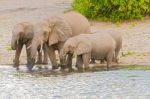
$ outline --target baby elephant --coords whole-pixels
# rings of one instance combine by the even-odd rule
[[[24,22],[20,23],[15,26],[14,27],[12,32],[11,47],[14,50],[16,50],[15,55],[14,61],[13,59],[14,64],[13,66],[18,69],[19,69],[19,59],[20,55],[23,45],[26,45],[27,61],[27,64],[30,64],[30,58],[31,60],[30,51],[30,46],[32,41],[33,35],[33,25],[31,23],[27,22]],[[37,63],[41,64],[42,62],[42,47],[40,52],[40,48],[38,51],[38,58]],[[44,59],[43,63],[47,64],[47,54],[46,47],[44,44],[43,48],[44,54]]]
[[[64,61],[66,56],[66,55],[69,51],[71,53],[75,53],[77,55],[77,59],[76,66],[77,68],[83,70],[83,63],[84,65],[84,69],[89,69],[89,62],[91,58],[97,60],[105,59],[107,62],[107,71],[108,69],[112,64],[112,62],[113,54],[115,50],[116,44],[114,40],[111,36],[106,33],[107,34],[101,33],[95,33],[93,34],[82,34],[68,39],[65,43],[61,52],[60,56]]]

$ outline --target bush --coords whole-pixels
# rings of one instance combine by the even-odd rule
[[[74,0],[72,4],[73,9],[81,13],[87,17],[89,18],[96,19],[102,18],[104,19],[108,19],[112,21],[114,21],[129,20],[143,18],[144,15],[148,13],[150,13],[150,0]]]

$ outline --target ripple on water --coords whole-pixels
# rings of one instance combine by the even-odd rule
[[[15,98],[30,99],[30,98],[35,99],[50,99],[82,99],[98,99],[103,98],[101,99],[106,99],[110,98],[111,99],[130,98],[134,99],[136,98],[149,99],[150,97],[150,72],[148,71],[139,70],[125,71],[127,70],[107,71],[92,72],[82,73],[70,73],[64,76],[65,75],[49,76],[47,77],[31,75],[30,73],[25,72],[25,69],[22,69],[22,71],[18,72],[13,69],[10,67],[0,67],[0,97],[2,97],[5,99]],[[18,75],[22,75],[19,78]]]

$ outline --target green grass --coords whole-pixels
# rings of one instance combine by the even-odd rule
[[[123,57],[130,56],[134,55],[136,53],[133,51],[127,51],[129,52],[124,52],[123,55]]]
[[[150,66],[146,65],[124,65],[126,66],[121,66],[121,69],[126,70],[150,70]]]
[[[10,45],[7,45],[6,47],[7,51],[12,51],[12,49]]]

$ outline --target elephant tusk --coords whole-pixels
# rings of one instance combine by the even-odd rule
[[[19,42],[17,39],[17,46]]]
[[[29,49],[31,48],[31,45],[30,45],[26,48]]]
[[[42,52],[43,45],[43,41],[41,44],[40,53]]]

